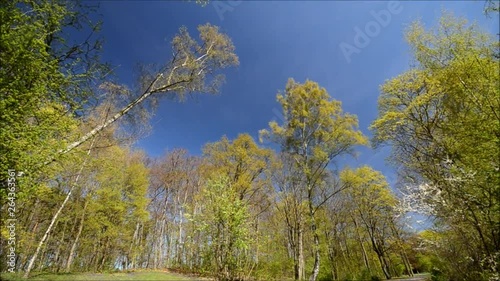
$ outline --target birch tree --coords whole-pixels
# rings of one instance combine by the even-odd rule
[[[277,167],[274,167],[273,176],[273,182],[277,192],[277,201],[275,205],[276,211],[284,218],[287,243],[290,250],[293,261],[294,279],[301,280],[305,278],[305,268],[304,243],[305,227],[307,215],[306,198],[306,193],[303,187],[303,180],[304,176],[294,163],[293,156],[283,153]]]
[[[342,155],[352,153],[354,146],[366,144],[367,140],[357,128],[358,122],[356,116],[343,112],[339,101],[332,100],[326,90],[313,81],[307,81],[303,84],[296,83],[293,79],[289,79],[284,94],[278,94],[277,99],[283,109],[284,122],[280,125],[273,121],[269,123],[270,130],[261,130],[261,138],[267,138],[281,146],[282,151],[290,154],[295,164],[304,176],[302,188],[305,190],[307,210],[314,243],[314,265],[309,280],[315,281],[318,275],[320,266],[320,243],[315,214],[318,209],[325,201],[320,202],[316,200],[328,166],[334,159]],[[325,196],[326,200],[335,195],[338,191],[332,191]]]
[[[101,131],[115,122],[150,97],[158,98],[170,93],[175,94],[181,99],[188,93],[216,93],[223,80],[223,75],[219,73],[219,70],[239,64],[238,58],[234,53],[234,46],[228,36],[219,32],[218,27],[208,24],[198,26],[199,36],[199,41],[192,38],[185,27],[181,27],[178,34],[172,39],[172,59],[157,71],[145,74],[142,78],[142,91],[130,102],[109,118],[70,144],[65,148],[58,151],[56,156],[68,153],[97,134]],[[123,91],[129,90],[123,87]],[[108,87],[113,86],[108,83]],[[49,162],[56,159],[52,158]]]

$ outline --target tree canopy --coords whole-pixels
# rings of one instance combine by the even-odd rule
[[[223,28],[208,23],[197,26],[197,38],[182,26],[170,41],[169,58],[160,65],[142,66],[136,77],[137,85],[120,84],[111,76],[113,68],[102,59],[101,21],[95,21],[97,7],[82,1],[14,0],[0,3],[0,191],[2,228],[0,232],[1,278],[14,281],[32,274],[153,270],[173,270],[222,281],[265,280],[376,280],[398,278],[428,271],[432,280],[498,280],[500,269],[500,56],[498,39],[461,19],[445,13],[435,27],[427,28],[417,20],[404,33],[412,54],[412,67],[381,85],[377,115],[370,127],[373,133],[371,143],[359,126],[358,115],[346,112],[338,93],[310,79],[298,83],[291,77],[276,97],[283,117],[258,132],[260,143],[251,132],[224,135],[205,142],[197,156],[184,148],[175,148],[155,157],[140,149],[137,142],[152,125],[148,123],[159,102],[169,96],[183,102],[189,95],[219,93],[227,68],[240,65],[235,46]],[[398,172],[395,179],[356,159],[361,146],[390,147],[389,163]],[[432,224],[417,232],[408,217],[417,213],[432,218]],[[489,15],[499,10],[494,1],[487,1]],[[379,18],[387,15],[384,11],[371,14]],[[203,7],[210,1],[196,0]]]
[[[446,14],[435,29],[425,30],[419,22],[412,25],[406,35],[417,63],[416,67],[384,83],[379,101],[379,118],[372,124],[375,134],[374,140],[377,144],[387,142],[393,147],[392,162],[401,167],[402,183],[413,193],[427,193],[427,196],[415,196],[422,199],[418,204],[430,205],[434,215],[460,237],[462,243],[470,243],[476,245],[459,254],[469,257],[467,278],[484,279],[492,269],[485,261],[498,255],[500,214],[499,209],[500,175],[498,171],[500,155],[500,94],[498,84],[499,79],[498,42],[474,26],[468,26],[464,20]],[[450,274],[465,274],[449,268]],[[450,263],[457,258],[449,255]]]

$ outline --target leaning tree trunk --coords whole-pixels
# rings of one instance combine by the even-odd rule
[[[212,48],[216,49],[220,47],[213,44],[231,44],[233,43],[223,40],[217,43],[213,42],[205,42],[205,47],[200,50],[204,53],[196,58],[191,56],[199,54],[187,54],[185,50],[178,50],[178,52],[184,52],[185,58],[181,61],[178,57],[179,53],[174,54],[168,74],[158,73],[146,89],[134,100],[128,104],[117,113],[100,125],[99,125],[84,135],[78,140],[70,144],[64,149],[59,150],[56,155],[44,163],[44,165],[51,163],[59,156],[67,153],[84,143],[90,139],[122,117],[153,94],[158,93],[164,93],[176,91],[180,88],[186,88],[191,83],[199,83],[198,78],[204,76],[206,71],[209,73],[238,63],[232,59],[232,53],[228,53],[226,59],[215,56],[213,59],[210,56]],[[179,71],[190,71],[189,76],[182,79],[174,75]],[[208,65],[215,62],[220,63],[216,66]],[[163,82],[163,85],[157,86],[157,82]],[[159,80],[164,78],[164,82]]]
[[[385,256],[384,252],[382,248],[375,240],[376,239],[372,237],[371,240],[374,250],[376,253],[378,258],[381,265],[381,268],[387,280],[392,278],[390,271],[389,265]]]
[[[34,254],[30,260],[27,268],[23,278],[28,278],[31,271],[34,265],[34,263],[38,256],[43,246],[47,240],[51,231],[59,216],[62,210],[68,202],[74,188],[78,182],[87,161],[94,144],[95,138],[94,138],[89,148],[85,159],[66,197],[60,207],[54,215],[47,229],[39,243],[36,250]]]

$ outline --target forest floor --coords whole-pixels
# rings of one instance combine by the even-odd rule
[[[64,274],[42,273],[33,273],[31,277],[27,280],[62,281],[120,281],[124,280],[149,281],[159,280],[168,281],[182,281],[209,280],[205,278],[191,277],[175,273],[160,271],[146,271],[142,272],[118,273],[74,273]],[[25,280],[19,275],[2,273],[0,276],[0,280],[11,281],[18,281]]]

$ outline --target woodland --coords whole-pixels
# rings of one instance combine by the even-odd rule
[[[28,278],[35,273],[107,272],[168,269],[218,280],[382,280],[428,272],[430,280],[500,280],[500,57],[498,36],[450,14],[443,14],[437,25],[429,28],[416,21],[404,33],[415,63],[411,69],[387,80],[380,88],[377,119],[369,126],[375,137],[369,138],[359,130],[357,116],[344,111],[341,103],[317,82],[288,80],[276,97],[284,120],[272,121],[260,131],[258,140],[244,132],[232,140],[222,135],[218,141],[205,143],[202,155],[196,156],[181,148],[169,150],[162,157],[151,157],[134,146],[161,100],[190,102],[189,95],[217,94],[224,79],[223,74],[239,65],[239,57],[230,37],[211,24],[200,25],[196,31],[182,27],[170,42],[172,57],[164,65],[140,68],[136,85],[121,85],[108,77],[114,67],[101,60],[100,24],[87,20],[96,11],[86,2],[35,0],[14,0],[0,3],[0,171],[1,229],[0,272]],[[392,148],[388,163],[398,171],[397,187],[390,186],[385,175],[369,166],[335,169],[331,164],[341,157],[354,156],[360,146]],[[410,211],[432,217],[433,227],[417,232],[408,227],[407,215]],[[93,34],[77,44],[68,44],[67,31]],[[489,1],[488,14],[498,18],[498,2]]]

